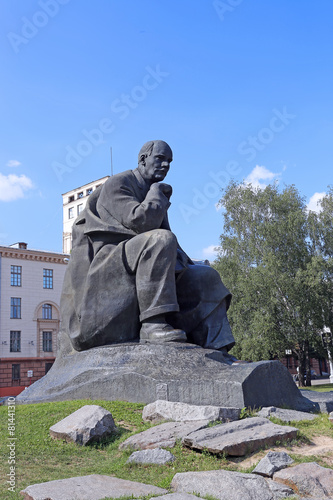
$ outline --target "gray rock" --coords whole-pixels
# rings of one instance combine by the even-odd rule
[[[290,486],[302,496],[308,495],[309,496],[317,496],[323,500],[333,495],[333,470],[321,466],[314,462],[309,463],[304,463],[276,472],[273,477],[274,481],[286,484]]]
[[[173,462],[176,458],[172,453],[166,450],[159,448],[150,449],[133,452],[129,458],[126,463],[134,463],[151,464],[155,464],[162,465],[168,463]]]
[[[158,425],[140,433],[132,436],[122,443],[120,444],[119,449],[122,450],[126,449],[139,450],[167,447],[171,448],[175,446],[177,439],[181,439],[185,436],[208,425],[208,421],[199,421],[187,423],[179,422],[168,422]]]
[[[333,411],[329,413],[329,421],[333,423]]]
[[[274,500],[288,497],[292,494],[294,497],[294,493],[293,489],[288,486],[284,484],[278,483],[270,479],[266,479],[266,482],[270,489],[272,493],[273,497],[272,497]]]
[[[305,412],[295,411],[297,410],[283,409],[272,406],[270,407],[265,407],[260,410],[257,414],[258,417],[268,418],[272,416],[273,417],[278,418],[283,421],[286,422],[296,421],[311,420],[315,419],[318,415]]]
[[[270,500],[282,498],[282,491],[287,491],[278,487],[274,491],[270,488],[270,484],[274,482],[272,480],[269,484],[263,477],[257,475],[220,470],[215,471],[195,472],[177,473],[172,480],[171,487],[173,491],[180,492],[194,493],[201,496],[210,495],[222,500]],[[289,488],[289,495],[294,492]]]
[[[245,407],[284,406],[300,410],[311,411],[318,406],[302,396],[287,369],[278,361],[264,361],[230,366],[223,362],[223,355],[215,350],[202,348],[193,344],[175,343],[163,344],[142,344],[130,343],[94,348],[87,351],[65,353],[57,358],[52,368],[47,375],[33,384],[16,398],[16,403],[30,403],[76,399],[85,399],[124,400],[133,402],[150,403],[161,399],[199,405],[209,405],[241,408]]]
[[[318,411],[325,413],[329,413],[333,411],[333,391],[321,392],[314,391],[308,390],[300,390],[301,394],[318,407]],[[278,406],[280,405],[275,405]]]
[[[257,474],[268,477],[272,477],[274,473],[292,464],[294,461],[287,453],[283,452],[277,452],[269,451],[264,458],[260,461],[256,467],[251,473]]]
[[[274,444],[279,441],[292,439],[296,437],[298,430],[293,427],[276,425],[264,418],[254,417],[238,421],[217,425],[213,427],[194,432],[183,438],[182,443],[186,446],[196,450],[207,450],[211,453],[218,454],[224,453],[228,455],[241,456],[256,450],[264,446],[269,446]]]
[[[90,500],[100,500],[106,497],[116,498],[134,495],[140,496],[154,494],[166,494],[167,490],[150,485],[116,478],[103,475],[96,475],[91,475],[47,482],[28,486],[28,487],[20,492],[23,496],[24,500]]]
[[[50,427],[50,435],[55,439],[62,439],[68,442],[74,442],[81,445],[85,445],[94,442],[100,441],[109,436],[117,431],[113,418],[110,412],[99,406],[95,405],[85,405],[67,417]]]
[[[161,400],[158,400],[145,406],[142,415],[144,421],[159,422],[164,420],[179,421],[190,421],[207,420],[211,422],[217,420],[222,422],[238,420],[241,410],[240,408],[226,408],[214,406],[205,406],[191,405],[184,403]]]

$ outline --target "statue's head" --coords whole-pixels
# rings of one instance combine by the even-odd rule
[[[138,169],[145,180],[151,183],[162,181],[166,176],[169,170],[171,161],[172,161],[173,157],[172,151],[170,147],[166,142],[159,140],[151,141],[144,144],[141,149],[138,156]]]

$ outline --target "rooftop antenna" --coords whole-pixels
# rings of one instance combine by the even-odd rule
[[[110,147],[110,151],[111,163],[111,176],[113,176],[113,167],[112,152],[112,147]]]

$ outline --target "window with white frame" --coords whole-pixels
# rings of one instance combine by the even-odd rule
[[[50,304],[43,304],[42,309],[42,319],[46,319],[51,320],[52,318],[52,305]]]
[[[21,286],[22,268],[22,266],[11,265],[11,286]]]
[[[46,289],[52,289],[53,287],[53,270],[51,269],[43,269],[43,288]]]
[[[21,331],[10,331],[10,352],[21,352]]]
[[[13,319],[21,319],[21,298],[13,297],[11,297],[11,301],[10,318]]]
[[[52,332],[48,331],[43,331],[43,351],[46,352],[52,352]]]

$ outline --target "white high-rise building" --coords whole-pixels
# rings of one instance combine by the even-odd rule
[[[63,201],[63,253],[70,253],[72,246],[72,227],[74,222],[77,217],[85,207],[87,202],[88,197],[96,188],[105,183],[109,176],[107,176],[79,187],[67,192],[62,195]]]

